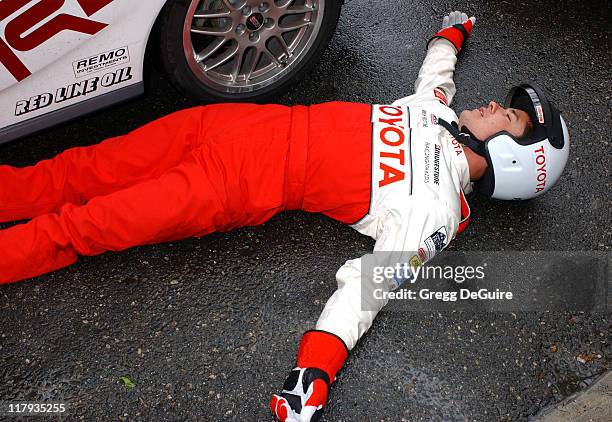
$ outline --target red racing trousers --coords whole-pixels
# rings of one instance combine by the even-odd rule
[[[280,211],[301,209],[310,212],[321,212],[343,223],[354,223],[368,212],[370,197],[371,149],[371,106],[363,104],[332,102],[317,105],[288,107],[279,105],[225,104],[198,107],[177,112],[157,120],[122,136],[108,139],[96,145],[69,149],[53,158],[22,169],[0,164],[0,222],[31,219],[0,231],[0,283],[16,282],[67,266],[75,262],[78,255],[92,256],[107,251],[120,251],[134,246],[169,241],[263,223]]]

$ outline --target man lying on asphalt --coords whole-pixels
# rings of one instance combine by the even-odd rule
[[[0,165],[0,221],[31,220],[0,231],[0,283],[16,282],[73,264],[79,255],[90,256],[146,244],[169,241],[263,223],[282,210],[300,210],[323,213],[377,240],[374,251],[419,251],[410,261],[422,264],[444,248],[468,224],[469,208],[464,195],[475,187],[489,197],[501,199],[528,199],[546,192],[559,178],[567,160],[569,140],[564,120],[536,85],[524,84],[509,91],[506,108],[496,103],[457,115],[448,107],[456,91],[453,76],[457,56],[476,20],[456,11],[445,17],[442,28],[429,42],[427,55],[415,84],[415,94],[385,106],[337,102],[306,106],[227,104],[199,107],[174,113],[129,133],[89,147],[74,148],[26,169]],[[338,290],[329,299],[314,329],[305,333],[299,346],[296,369],[291,371],[281,394],[273,396],[270,406],[281,421],[314,421],[320,418],[330,387],[348,354],[387,301],[380,298],[372,312],[361,309],[361,259],[349,260],[337,272]]]

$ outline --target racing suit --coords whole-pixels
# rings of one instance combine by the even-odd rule
[[[371,202],[367,215],[351,227],[377,240],[373,251],[401,251],[417,253],[418,262],[422,264],[448,245],[451,240],[468,225],[470,210],[464,194],[472,191],[468,165],[462,146],[437,121],[438,117],[450,122],[458,122],[457,115],[448,107],[456,92],[453,76],[456,62],[456,51],[447,40],[436,40],[430,47],[415,84],[415,94],[395,101],[391,106],[374,106],[373,113]],[[336,274],[338,289],[328,301],[316,325],[317,329],[333,333],[342,339],[350,351],[358,340],[371,325],[377,310],[361,311],[360,287],[361,283],[361,258],[346,261]],[[379,311],[387,302],[381,299],[375,306]],[[407,256],[405,262],[410,261],[411,256]]]
[[[454,237],[467,226],[470,211],[464,195],[472,190],[467,159],[461,145],[441,126],[437,124],[439,118],[449,122],[458,122],[457,115],[448,107],[456,92],[453,76],[459,50],[464,38],[457,27],[443,30],[430,41],[427,54],[415,84],[415,94],[398,100],[391,105],[374,105],[372,111],[372,135],[370,200],[367,214],[351,227],[377,240],[369,263],[383,267],[393,267],[399,263],[415,266],[421,265],[447,246]],[[316,324],[316,329],[304,333],[298,349],[297,363],[285,381],[282,392],[271,397],[270,410],[282,421],[314,421],[320,419],[327,399],[329,388],[348,355],[359,339],[370,327],[376,315],[388,301],[387,296],[373,294],[376,288],[384,286],[374,284],[372,274],[363,268],[365,257],[347,261],[336,273],[338,288],[328,301]],[[397,288],[402,281],[394,278],[387,281],[387,289]],[[474,21],[461,16],[469,34]],[[461,12],[454,12],[456,19]]]
[[[470,189],[469,168],[461,146],[435,121],[439,117],[456,122],[457,116],[447,106],[456,92],[452,77],[456,61],[455,51],[448,41],[438,40],[431,45],[417,81],[415,94],[387,105],[334,102],[308,106],[225,104],[183,110],[95,146],[72,148],[54,158],[23,168],[0,165],[0,221],[32,220],[0,230],[0,284],[30,278],[74,263],[79,255],[94,255],[141,245],[173,240],[262,223],[280,211],[297,209],[323,213],[377,240],[375,250],[423,251],[421,258],[423,262],[445,247],[467,221],[469,211],[463,193]],[[377,311],[359,311],[360,259],[348,261],[337,273],[338,289],[328,302],[316,327],[335,334],[351,349],[371,324]]]

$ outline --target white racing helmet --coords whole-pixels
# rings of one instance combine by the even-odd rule
[[[475,188],[482,193],[493,198],[505,200],[524,200],[533,198],[542,194],[550,189],[560,177],[567,162],[569,153],[569,134],[565,123],[558,110],[548,101],[542,89],[533,83],[525,83],[511,89],[506,99],[505,106],[518,109],[528,113],[533,124],[533,131],[528,137],[520,139],[505,131],[500,132],[483,141],[476,140],[466,127],[459,136],[458,140],[465,144],[478,154],[486,158],[488,166],[482,178],[475,182]],[[448,129],[447,123],[443,121],[442,125]]]

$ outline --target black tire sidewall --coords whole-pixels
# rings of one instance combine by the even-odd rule
[[[160,53],[162,64],[169,79],[180,92],[198,103],[227,102],[264,102],[281,94],[291,85],[302,79],[305,75],[316,63],[329,43],[335,31],[339,16],[342,0],[325,0],[325,9],[320,29],[313,44],[299,62],[277,81],[263,88],[247,93],[224,93],[215,90],[201,82],[191,69],[183,51],[183,26],[191,0],[172,0],[167,3],[162,12],[162,17],[160,33]]]

